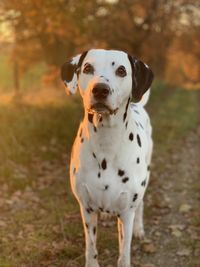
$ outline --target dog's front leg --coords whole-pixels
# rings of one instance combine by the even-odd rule
[[[119,248],[120,254],[118,262],[118,267],[131,267],[131,243],[132,239],[133,225],[135,214],[136,213],[131,210],[121,215],[118,219],[119,239]]]
[[[81,207],[81,211],[83,224],[85,233],[86,253],[86,262],[85,267],[99,267],[98,261],[97,258],[98,255],[96,247],[97,226],[97,213],[93,212],[94,211],[90,208]]]
[[[145,232],[144,233],[143,218],[143,200],[142,200],[136,210],[134,222],[133,229],[133,233],[136,238],[140,239],[144,238]]]

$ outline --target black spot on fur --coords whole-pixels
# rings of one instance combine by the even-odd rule
[[[81,143],[85,142],[84,141],[84,138],[81,138]]]
[[[108,213],[110,213],[110,211],[108,210],[105,211]]]
[[[138,165],[140,162],[140,158],[138,157],[136,162],[137,162]]]
[[[99,209],[102,213],[103,212],[103,208],[101,207],[99,207]]]
[[[133,202],[137,200],[138,196],[137,192],[136,194],[134,194],[133,198]]]
[[[138,114],[140,113],[136,110],[133,111]]]
[[[86,210],[89,214],[94,211],[91,207],[87,207],[89,208],[86,208]]]
[[[123,120],[124,122],[127,116],[127,113],[125,112],[123,116]]]
[[[150,171],[150,165],[148,165],[147,168],[148,171]]]
[[[112,66],[116,65],[115,64],[115,62],[112,62]]]
[[[126,177],[122,179],[122,182],[125,183],[130,179],[127,177]]]
[[[98,256],[96,253],[94,256],[94,258],[95,260]]]
[[[142,129],[144,129],[143,125],[140,123],[139,124]]]
[[[141,142],[140,137],[137,133],[137,141],[139,146],[141,147]]]
[[[120,169],[119,168],[118,173],[119,176],[123,176],[125,173],[125,171],[124,171]]]
[[[93,117],[94,115],[90,113],[88,113],[88,119],[90,123],[93,123]]]
[[[94,132],[97,132],[97,129],[94,125]]]
[[[83,52],[80,58],[77,66],[77,71],[76,69],[77,76],[79,76],[81,69],[82,64],[84,59],[86,56],[88,52],[89,51],[84,51],[86,52]]]
[[[128,124],[128,120],[125,125],[126,129],[127,129]]]
[[[99,121],[102,122],[103,121],[103,117],[100,117]]]
[[[98,176],[99,179],[101,177],[101,173],[99,171]]]
[[[117,214],[117,217],[120,218],[120,214]]]
[[[107,167],[107,163],[105,159],[104,158],[101,164],[102,169],[105,170]]]
[[[90,208],[86,208],[87,213],[91,214],[89,213],[91,213]]]
[[[132,141],[133,141],[133,136],[134,138],[132,131],[129,135],[129,140]]]
[[[93,229],[93,233],[95,236],[96,232],[96,227],[94,227]]]
[[[79,135],[81,139],[82,136],[82,127],[80,130],[80,134]]]
[[[146,180],[144,180],[143,182],[142,180],[141,186],[144,186],[144,188],[146,184]]]
[[[105,185],[105,189],[106,191],[109,187],[109,185]]]
[[[93,157],[96,158],[96,156],[94,152],[93,153]]]
[[[86,223],[85,225],[87,229],[89,228],[88,224]]]
[[[127,116],[127,112],[130,100],[130,96],[129,98],[126,105],[125,110],[125,112],[123,116],[123,122],[125,122]]]
[[[74,166],[73,173],[74,175],[76,172],[76,168]]]

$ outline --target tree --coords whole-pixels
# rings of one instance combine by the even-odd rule
[[[199,5],[197,1],[187,0],[150,0],[146,1],[132,0],[117,0],[113,1],[103,0],[29,0],[2,0],[0,11],[4,12],[3,19],[9,21],[12,25],[15,36],[15,46],[13,52],[14,56],[17,57],[22,69],[37,61],[44,60],[48,65],[57,67],[61,65],[66,58],[92,47],[98,47],[113,48],[127,51],[128,53],[137,55],[151,65],[158,76],[164,77],[166,67],[169,62],[168,54],[172,45],[179,40],[179,50],[187,51],[187,53],[199,55],[198,43],[200,38],[198,34],[199,26],[194,23]],[[187,41],[194,37],[196,45],[192,45],[192,49],[188,49]],[[187,28],[182,25],[183,17],[187,16]],[[180,40],[185,40],[182,44]],[[185,31],[186,28],[191,30]]]

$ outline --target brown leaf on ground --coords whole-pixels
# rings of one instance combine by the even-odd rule
[[[186,248],[184,248],[180,250],[176,253],[178,256],[190,256],[191,252],[191,250]]]
[[[175,225],[170,225],[169,228],[170,229],[173,236],[178,237],[182,236],[182,232],[181,231],[185,229],[183,228],[187,227],[185,225],[177,224]]]
[[[186,213],[190,211],[191,210],[191,206],[188,204],[182,204],[179,208],[179,212],[182,213]]]
[[[143,249],[144,252],[149,253],[155,253],[156,252],[156,248],[153,243],[148,243],[150,244],[144,244],[142,249]]]
[[[178,237],[182,236],[182,234],[178,229],[174,229],[172,232],[172,234],[173,236]]]
[[[7,225],[4,221],[0,220],[0,227],[6,227]]]
[[[187,227],[186,226],[181,224],[177,224],[173,225],[170,225],[169,227],[173,232],[173,230],[177,230],[177,229],[182,231],[183,230]]]
[[[140,267],[155,267],[155,265],[150,263],[146,263],[148,264],[141,264]]]

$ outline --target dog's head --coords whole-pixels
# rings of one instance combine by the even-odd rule
[[[153,74],[149,67],[138,59],[134,58],[126,53],[121,51],[96,49],[92,49],[71,59],[71,60],[63,64],[61,72],[61,76],[67,88],[67,92],[72,94],[75,93],[78,87],[83,100],[85,109],[92,112],[105,113],[113,114],[126,99],[132,96],[134,101],[136,102],[140,101],[143,95],[149,88],[153,79]]]

